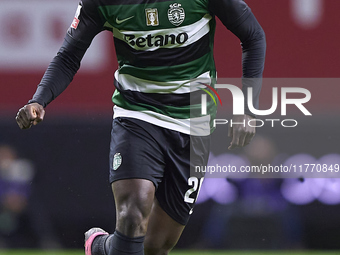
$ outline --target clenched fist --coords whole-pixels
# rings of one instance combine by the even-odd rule
[[[36,125],[42,121],[44,117],[45,113],[44,107],[37,103],[33,103],[26,105],[19,110],[16,116],[16,121],[20,128],[23,129],[27,129],[31,127],[32,125]]]

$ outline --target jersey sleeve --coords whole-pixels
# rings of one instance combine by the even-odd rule
[[[67,32],[63,43],[57,54],[50,63],[33,97],[29,102],[30,103],[36,102],[40,104],[44,107],[62,93],[72,81],[74,76],[77,72],[79,70],[81,61],[87,49],[90,45],[94,37],[103,30],[104,21],[102,19],[95,5],[94,1],[88,0],[82,0],[79,4],[74,18]]]
[[[238,37],[241,41],[242,51],[243,91],[245,98],[247,98],[248,92],[248,87],[253,87],[253,103],[255,108],[258,109],[259,103],[259,99],[262,83],[262,76],[264,68],[266,48],[266,43],[265,34],[262,28],[249,7],[243,0],[210,0],[209,5],[209,10],[221,20],[225,27]],[[249,110],[246,101],[245,104],[245,113],[254,116]]]

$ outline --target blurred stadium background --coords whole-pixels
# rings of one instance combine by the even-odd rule
[[[14,118],[18,109],[29,100],[41,78],[44,71],[62,43],[65,32],[72,20],[78,0],[40,1],[0,0],[0,224],[0,254],[21,254],[2,250],[13,248],[81,249],[83,245],[83,233],[92,226],[99,226],[112,231],[114,227],[115,210],[107,176],[112,107],[111,98],[114,88],[112,84],[113,73],[117,65],[111,35],[105,32],[98,37],[86,55],[81,69],[70,86],[59,98],[48,106],[44,123],[30,130],[22,131],[17,127]],[[340,41],[340,24],[338,15],[340,0],[247,0],[250,6],[266,32],[268,46],[265,73],[266,78],[293,78],[298,82],[302,78],[315,78],[312,82],[300,85],[313,93],[307,108],[313,112],[313,118],[303,118],[296,113],[300,125],[293,129],[263,127],[258,130],[258,136],[250,148],[232,154],[224,150],[228,143],[225,129],[217,129],[213,139],[212,162],[230,162],[237,165],[249,165],[291,162],[295,164],[306,163],[340,163],[339,136],[340,119],[339,86],[340,53],[338,49]],[[340,179],[228,179],[206,179],[194,214],[178,244],[177,249],[266,250],[290,250],[294,249],[311,250],[340,250]],[[218,22],[215,40],[215,55],[219,77],[232,78],[241,76],[241,53],[238,40]],[[270,104],[271,88],[263,86],[261,106]],[[225,147],[220,140],[225,138]]]

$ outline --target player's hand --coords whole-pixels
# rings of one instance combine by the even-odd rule
[[[18,125],[21,129],[27,129],[31,127],[32,125],[36,125],[42,121],[44,117],[45,113],[43,106],[37,103],[32,103],[27,105],[26,105],[20,109],[19,110],[16,116],[16,121]]]
[[[255,127],[249,126],[248,123],[249,119],[250,120],[254,118],[250,116],[245,114],[245,115],[234,115],[232,120],[233,124],[231,127],[231,123],[230,123],[228,131],[228,137],[231,137],[232,139],[230,146],[227,148],[230,150],[234,150],[232,149],[243,147],[249,144],[255,135],[256,131],[255,132]],[[241,123],[239,124],[234,124],[236,123]]]

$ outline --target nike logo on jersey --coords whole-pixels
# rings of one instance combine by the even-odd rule
[[[133,16],[120,20],[119,20],[117,16],[116,20],[116,23],[119,24],[120,24],[133,18],[135,17]]]

